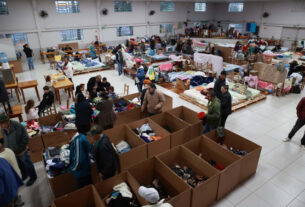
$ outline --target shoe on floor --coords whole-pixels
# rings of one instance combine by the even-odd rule
[[[288,138],[286,138],[281,141],[286,142],[292,141],[291,140],[291,139],[287,137]]]
[[[30,186],[34,184],[37,179],[38,178],[33,179],[31,178],[26,184],[26,186]]]

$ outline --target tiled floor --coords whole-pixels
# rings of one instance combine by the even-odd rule
[[[305,92],[299,95],[293,94],[283,97],[268,96],[266,100],[243,109],[233,114],[229,117],[226,125],[228,129],[245,137],[255,142],[263,147],[257,173],[246,182],[235,190],[222,200],[214,205],[220,207],[227,207],[236,206],[241,207],[276,206],[274,207],[285,206],[301,207],[305,206],[305,151],[299,147],[300,140],[304,133],[303,129],[299,131],[290,143],[283,143],[281,140],[286,137],[296,120],[296,106]],[[31,187],[22,187],[20,191],[23,199],[26,203],[25,207],[46,207],[52,198],[43,168],[41,163],[37,163],[36,167],[39,177],[38,181]],[[130,93],[138,92],[137,91],[134,81],[127,77],[118,77],[117,72],[112,70],[99,73],[94,73],[86,75],[75,76],[73,80],[75,84],[86,83],[90,77],[99,74],[108,78],[109,82],[114,86],[117,93],[122,94],[124,82],[130,85]],[[56,72],[53,70],[48,70],[48,64],[43,64],[36,62],[35,71],[27,71],[18,75],[20,81],[37,79],[39,83],[39,88],[41,97],[44,84],[44,80],[43,75]],[[173,103],[174,107],[183,105],[199,112],[201,109],[179,98],[178,95],[165,89],[159,87],[159,90],[173,97]],[[25,94],[26,98],[32,98],[39,103],[33,89],[26,89]],[[17,104],[15,94],[12,103]],[[64,100],[67,98],[63,92],[61,95]],[[28,68],[25,64],[23,68]]]

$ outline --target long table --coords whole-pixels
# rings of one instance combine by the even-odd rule
[[[75,98],[73,93],[73,89],[74,85],[66,76],[64,80],[57,80],[58,77],[65,76],[61,73],[58,74],[56,74],[50,75],[51,79],[53,82],[53,86],[55,90],[55,94],[57,101],[58,99],[59,104],[61,104],[61,99],[59,90],[62,89],[68,90],[69,97],[73,96],[72,97],[74,101]]]

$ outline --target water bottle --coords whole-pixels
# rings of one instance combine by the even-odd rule
[[[2,68],[5,69],[9,69],[10,67],[9,68],[8,58],[6,54],[7,53],[1,52],[0,53],[0,61],[2,64]]]

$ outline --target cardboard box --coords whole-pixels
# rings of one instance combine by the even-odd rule
[[[65,144],[68,144],[70,140],[70,138],[66,133],[59,131],[55,131],[47,134],[43,134],[42,137],[43,143],[45,148],[52,147],[59,147]]]
[[[204,161],[193,153],[184,147],[180,146],[175,148],[170,151],[163,153],[157,156],[157,159],[160,159],[176,177],[182,180],[179,176],[174,173],[171,168],[178,164],[182,167],[185,166],[189,167],[197,174],[195,175],[204,176],[208,178],[208,179],[200,184],[194,188],[192,188],[192,196],[191,207],[200,207],[209,206],[216,200],[219,180],[219,172],[213,167],[209,164]]]
[[[42,159],[41,155],[44,150],[44,146],[43,144],[42,137],[40,136],[34,136],[36,137],[29,138],[28,149],[32,162],[37,162],[42,161]]]
[[[102,198],[103,202],[105,205],[106,207],[105,201],[109,196],[113,190],[113,187],[124,182],[129,186],[130,190],[133,194],[137,200],[139,200],[138,199],[135,193],[136,192],[138,191],[137,187],[137,183],[135,179],[131,177],[131,176],[128,172],[124,172],[124,173],[119,174],[110,178],[106,180],[104,180],[94,185],[100,197]]]
[[[233,147],[234,149],[245,150],[247,151],[247,155],[241,158],[241,166],[240,177],[239,181],[240,183],[244,181],[250,177],[251,175],[255,174],[257,167],[262,147],[252,142],[247,139],[240,136],[226,129],[225,130],[225,138],[223,139],[223,143],[228,147]],[[216,136],[216,130],[214,130],[202,136],[205,136],[209,138],[215,142],[218,140]]]
[[[170,134],[171,144],[171,148],[182,144],[188,141],[192,138],[190,135],[190,127],[187,123],[167,112],[163,112],[165,113],[158,114],[151,117],[149,118],[155,122],[164,129],[168,131]]]
[[[38,122],[40,126],[53,126],[60,121],[63,121],[61,113],[56,113],[58,114],[54,114],[38,118]]]
[[[151,185],[154,178],[158,179],[167,192],[171,196],[171,200],[167,201],[175,207],[190,207],[191,201],[191,188],[171,171],[166,165],[156,158],[152,158],[148,160],[134,166],[128,169],[128,171],[131,175],[131,179],[135,179],[136,187],[135,189],[137,189],[141,186]],[[149,205],[141,196],[139,196],[137,190],[135,193],[141,205]]]
[[[167,112],[182,120],[186,122],[190,125],[190,133],[192,138],[194,138],[202,135],[203,134],[203,130],[204,128],[202,122],[203,121],[198,118],[198,113],[184,106],[180,106],[172,109]]]
[[[241,159],[236,155],[231,153],[220,146],[216,143],[209,139],[205,137],[201,136],[194,139],[189,142],[184,144],[185,147],[191,151],[197,156],[201,154],[203,160],[209,162],[212,160],[221,165],[226,169],[219,171],[220,175],[217,196],[217,200],[219,200],[234,189],[239,183],[241,164]]]
[[[130,123],[131,122],[139,120],[146,117],[145,116],[141,111],[141,108],[139,107],[136,108],[128,111],[117,113],[117,119],[115,123],[115,126],[117,126]]]
[[[178,78],[176,80],[176,88],[183,91],[186,90],[190,89],[189,88],[189,85],[188,85],[183,81]]]
[[[115,145],[116,145],[123,140],[127,142],[130,146],[131,150],[122,154],[118,154],[119,159],[120,163],[120,171],[124,171],[125,170],[133,165],[143,161],[147,159],[147,146],[145,142],[134,133],[125,125],[121,125],[105,131],[103,133],[108,136],[110,141]]]
[[[105,207],[102,200],[93,185],[90,185],[83,188],[63,196],[57,199],[53,202],[55,207],[66,207],[70,206],[77,207]]]
[[[150,158],[158,154],[168,150],[170,149],[170,134],[164,129],[157,124],[155,122],[148,118],[145,118],[128,124],[128,127],[131,129],[140,128],[143,124],[147,124],[148,123],[157,136],[161,136],[162,138],[159,140],[148,143],[147,144],[147,157]],[[134,132],[133,133],[136,135]]]

